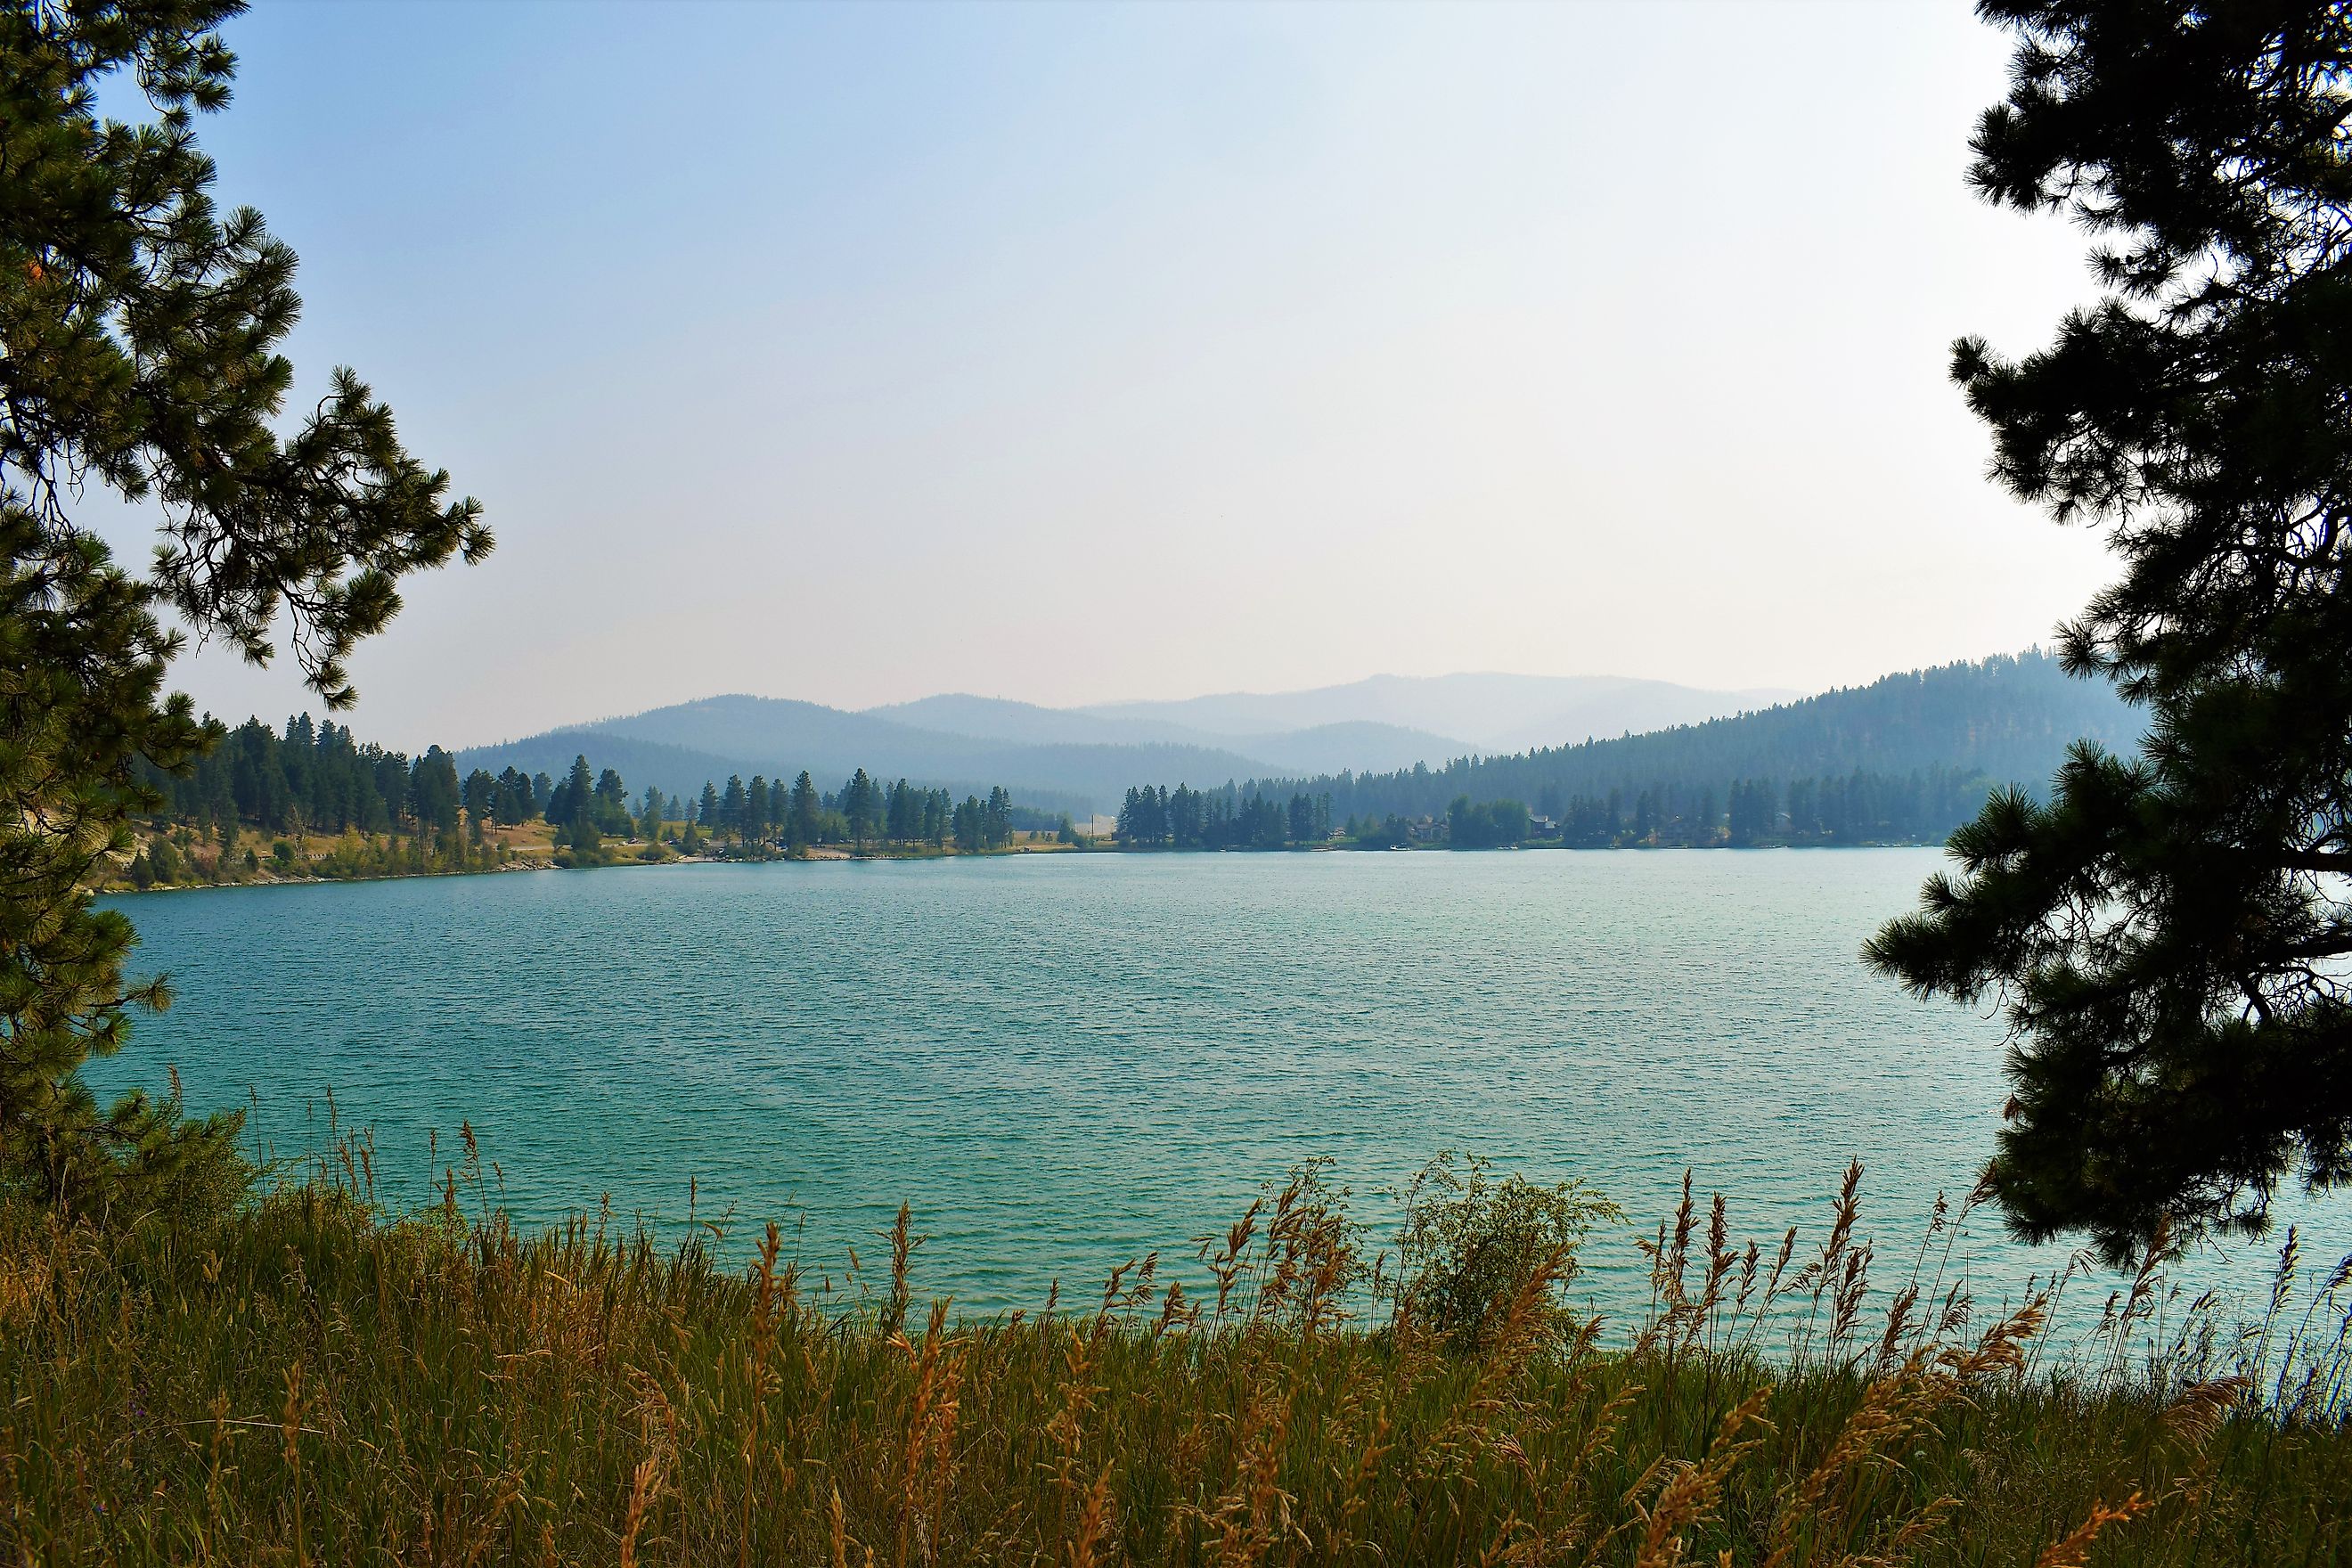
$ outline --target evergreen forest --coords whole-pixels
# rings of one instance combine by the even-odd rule
[[[2002,787],[2038,791],[2079,740],[2128,753],[2137,733],[2133,712],[2107,685],[2069,678],[2053,656],[2034,651],[1901,674],[1751,713],[1669,730],[1394,772],[1256,781],[1204,792],[1158,786],[1130,790],[1119,822],[1124,845],[1264,848],[1334,839],[1369,848],[1426,842],[1472,848],[1544,841],[1576,847],[1939,844]],[[1286,819],[1278,837],[1261,812],[1255,832],[1231,827],[1192,803],[1214,801],[1237,823],[1247,802],[1265,801]],[[1322,816],[1311,833],[1291,827],[1302,801]]]
[[[730,777],[693,797],[631,788],[619,772],[578,755],[563,777],[476,768],[460,777],[451,752],[436,744],[415,757],[355,737],[351,727],[293,716],[278,730],[250,717],[182,771],[140,765],[158,807],[146,823],[153,837],[121,868],[121,879],[137,887],[261,874],[356,877],[479,870],[508,863],[516,846],[499,840],[498,833],[542,824],[557,865],[602,864],[615,858],[618,842],[635,843],[645,860],[679,853],[755,858],[832,847],[856,852],[986,852],[1008,847],[1018,832],[1048,832],[1075,842],[1069,820],[1015,805],[1003,786],[957,801],[948,790],[856,773],[834,790],[820,789],[805,770],[795,780]],[[265,849],[241,845],[247,831],[273,840]],[[338,840],[321,854],[305,849],[312,837]]]

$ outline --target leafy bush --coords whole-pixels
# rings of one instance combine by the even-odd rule
[[[1622,1218],[1617,1207],[1579,1182],[1540,1185],[1515,1173],[1495,1182],[1487,1159],[1474,1155],[1459,1161],[1450,1151],[1431,1160],[1400,1195],[1406,1215],[1398,1237],[1399,1272],[1394,1289],[1399,1307],[1466,1352],[1477,1352],[1491,1342],[1523,1293],[1535,1286],[1546,1338],[1558,1338],[1570,1320],[1561,1293],[1575,1275],[1578,1250],[1593,1226]]]

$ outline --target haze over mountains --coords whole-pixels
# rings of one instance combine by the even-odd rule
[[[1430,678],[1378,675],[1352,684],[1293,693],[1213,695],[1174,701],[1119,703],[1086,710],[1105,717],[1172,721],[1236,736],[1256,736],[1340,721],[1397,726],[1455,738],[1446,757],[1465,752],[1506,752],[1669,728],[1772,706],[1803,695],[1791,689],[1703,690],[1660,681],[1622,677],[1538,677],[1490,673],[1465,673]]]
[[[1897,675],[1787,702],[1771,691],[1708,691],[1642,679],[1470,674],[1424,679],[1384,677],[1315,690],[1060,709],[954,693],[857,712],[803,701],[739,695],[710,698],[458,752],[458,767],[562,774],[576,753],[620,773],[631,789],[689,795],[732,774],[790,777],[805,768],[828,790],[856,770],[972,795],[1002,784],[1023,804],[1081,816],[1113,808],[1130,785],[1248,783],[1337,794],[1382,810],[1439,811],[1454,792],[1526,799],[1675,778],[1805,777],[1862,771],[1893,775],[1936,769],[2039,786],[2078,737],[2128,749],[2141,721],[2105,683],[2072,680],[2047,654],[2030,653]]]
[[[693,794],[707,779],[810,772],[830,786],[856,768],[965,792],[1003,784],[1027,803],[1081,813],[1103,807],[1140,779],[1226,780],[1394,770],[1457,757],[1665,728],[1763,707],[1794,694],[1772,690],[1713,691],[1631,678],[1463,674],[1432,678],[1381,677],[1314,690],[1055,709],[1002,699],[948,693],[857,712],[790,700],[729,694],[460,752],[458,766],[560,773],[576,753],[618,770],[633,787]]]
[[[1337,814],[1437,815],[1457,795],[1477,802],[1514,799],[1550,810],[1580,796],[1596,799],[1616,790],[1629,801],[1643,791],[1719,792],[1744,779],[1786,787],[1809,779],[1826,788],[1860,773],[1902,789],[1912,780],[1933,784],[1951,815],[1918,837],[1940,838],[1972,813],[1984,787],[2016,783],[2038,793],[2078,740],[2126,754],[2138,747],[2147,715],[2123,701],[2108,681],[2071,678],[2053,655],[2034,651],[1911,671],[1742,714],[1652,731],[1454,760],[1440,767],[1260,782],[1273,794],[1329,794]]]
[[[1370,755],[1393,757],[1387,766],[1402,766],[1461,751],[1463,742],[1447,735],[1387,723],[1358,721],[1315,723],[1254,733],[1220,731],[1161,719],[1106,715],[1086,710],[1056,710],[1005,700],[950,693],[868,710],[865,715],[922,731],[1003,744],[1052,746],[1092,745],[1170,747],[1244,757],[1272,766],[1282,757],[1319,758],[1316,770],[1363,765],[1349,759]]]

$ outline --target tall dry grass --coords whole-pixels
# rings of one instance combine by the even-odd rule
[[[527,1234],[486,1199],[477,1150],[430,1212],[394,1221],[373,1211],[365,1142],[344,1142],[330,1165],[216,1225],[95,1233],[26,1212],[0,1212],[0,1544],[21,1562],[738,1564],[1558,1563],[1813,1565],[2335,1563],[2347,1555],[2352,1435],[2347,1431],[2346,1266],[2310,1279],[2290,1242],[2272,1302],[2243,1327],[2165,1284],[2163,1251],[2069,1342],[2050,1326],[2066,1279],[1990,1321],[1940,1271],[1960,1216],[1938,1212],[1895,1288],[1875,1291],[1854,1171],[1818,1240],[1737,1241],[1726,1205],[1686,1199],[1650,1239],[1654,1308],[1623,1326],[1572,1310],[1575,1248],[1555,1245],[1508,1273],[1494,1310],[1440,1329],[1419,1280],[1379,1277],[1342,1203],[1312,1168],[1271,1191],[1200,1251],[1191,1291],[1150,1257],[1116,1271],[1085,1304],[971,1322],[917,1297],[913,1217],[900,1211],[884,1282],[852,1303],[811,1289],[772,1226],[747,1269],[721,1268],[704,1240],[670,1247],[597,1215]]]

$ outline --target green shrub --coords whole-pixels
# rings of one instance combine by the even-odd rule
[[[1460,1161],[1449,1151],[1429,1162],[1400,1195],[1406,1216],[1398,1237],[1397,1300],[1415,1319],[1466,1352],[1479,1352],[1491,1341],[1524,1289],[1541,1279],[1536,1309],[1545,1319],[1546,1337],[1556,1337],[1570,1322],[1562,1291],[1575,1275],[1577,1252],[1593,1226],[1622,1218],[1617,1207],[1578,1182],[1540,1185],[1515,1173],[1495,1182],[1487,1159],[1475,1155]]]

